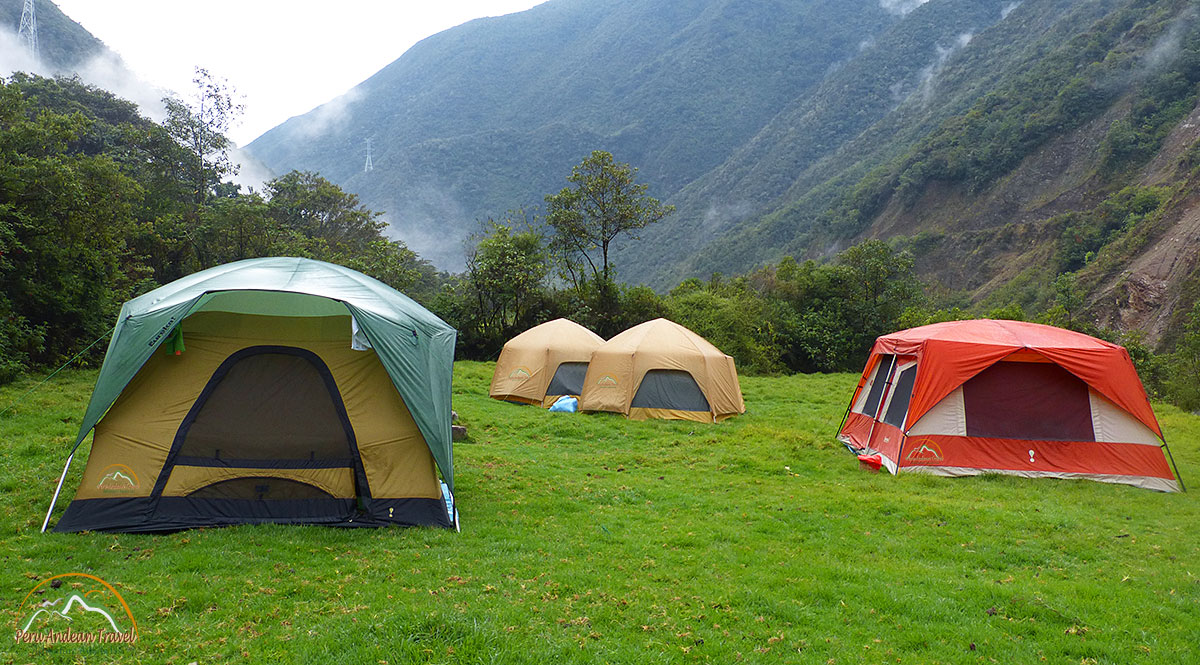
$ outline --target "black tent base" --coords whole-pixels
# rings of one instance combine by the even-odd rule
[[[130,533],[172,532],[194,528],[270,523],[283,524],[306,524],[343,527],[426,526],[450,528],[455,526],[442,499],[411,498],[401,499],[371,499],[369,511],[358,510],[354,499],[260,500],[220,499],[203,499],[184,497],[162,497],[156,501],[148,497],[73,500],[55,527],[56,532],[96,531]]]

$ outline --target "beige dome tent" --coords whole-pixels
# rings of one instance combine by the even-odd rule
[[[745,408],[733,359],[689,329],[668,320],[659,318],[628,329],[596,349],[592,356],[584,383],[580,403],[580,411],[608,411],[626,414],[631,419],[661,418],[714,422],[745,412]]]
[[[490,396],[501,400],[548,406],[563,395],[579,396],[592,352],[605,341],[586,328],[563,317],[532,328],[516,336],[504,345],[496,365],[489,392]]]

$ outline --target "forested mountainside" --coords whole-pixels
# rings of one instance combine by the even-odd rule
[[[251,152],[276,171],[294,168],[317,170],[359,194],[368,205],[384,210],[405,241],[444,268],[462,267],[462,238],[476,227],[476,220],[540,202],[543,195],[560,189],[570,168],[594,149],[604,149],[637,167],[656,195],[664,198],[719,165],[791,101],[810,92],[866,44],[902,18],[873,0],[625,0],[616,2],[555,0],[518,14],[474,21],[428,38],[342,98],[273,130],[249,145]],[[374,171],[364,172],[364,141],[372,139]]]
[[[398,234],[443,267],[462,265],[462,239],[482,219],[521,206],[536,206],[588,150],[602,148],[639,167],[653,194],[677,206],[676,214],[615,250],[621,278],[667,289],[686,277],[741,272],[788,255],[820,259],[869,236],[887,239],[913,253],[918,271],[948,305],[1013,301],[1035,311],[1050,301],[1057,276],[1071,273],[1094,317],[1112,326],[1146,329],[1152,341],[1170,335],[1179,307],[1195,293],[1195,183],[1198,18],[1189,0],[973,0],[794,2],[628,0],[614,3],[554,0],[527,12],[470,23],[429,38],[341,99],[274,129],[250,146],[271,168],[318,169],[387,213]],[[362,171],[364,140],[373,140],[375,171]]]
[[[40,36],[39,45],[40,56],[44,64],[53,70],[61,72],[72,72],[92,58],[103,53],[107,50],[103,43],[84,28],[65,15],[53,2],[39,0],[36,6],[36,16]],[[22,15],[23,3],[19,0],[7,0],[0,4],[0,29],[7,30],[14,34],[18,31]]]
[[[1194,299],[1196,256],[1197,85],[1200,80],[1200,16],[1187,0],[1061,3],[1063,12],[1057,26],[1034,9],[1049,9],[1053,3],[1028,0],[993,28],[972,38],[917,99],[910,97],[874,126],[802,173],[770,210],[715,233],[716,240],[673,271],[678,274],[716,270],[736,271],[782,255],[820,256],[864,237],[885,237],[910,248],[924,277],[967,302],[1016,303],[1035,311],[1053,297],[1053,281],[1064,272],[1076,275],[1087,305],[1097,320],[1126,329],[1143,329],[1153,341],[1161,338]],[[1004,23],[1018,20],[1043,29],[1045,36],[1023,47]],[[991,85],[971,87],[985,76],[995,77]]]

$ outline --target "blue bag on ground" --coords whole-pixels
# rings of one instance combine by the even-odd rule
[[[576,397],[564,395],[556,400],[553,405],[549,408],[549,412],[562,412],[573,413],[577,411],[578,404],[578,400]]]

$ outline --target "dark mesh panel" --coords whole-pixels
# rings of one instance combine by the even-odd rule
[[[242,459],[344,460],[353,456],[344,426],[323,376],[309,360],[296,355],[268,352],[250,355],[236,362],[209,394],[188,429],[178,455],[196,458]]]
[[[862,413],[872,417],[876,417],[887,381],[895,360],[895,355],[883,355],[879,360]]]
[[[565,362],[560,364],[549,384],[546,393],[548,395],[580,395],[588,367],[588,362]]]
[[[690,373],[680,370],[650,370],[645,375],[631,403],[632,408],[651,408],[710,412],[710,406],[695,380]]]
[[[247,477],[216,482],[192,492],[188,496],[192,498],[215,499],[282,500],[311,499],[324,499],[333,498],[330,494],[312,485],[294,480],[268,477]]]
[[[963,390],[967,435],[972,436],[1037,440],[1094,441],[1090,402],[1086,384],[1060,366],[1048,363],[999,362],[964,383]]]
[[[892,398],[887,410],[882,419],[885,423],[898,427],[903,427],[914,384],[918,366],[914,365],[901,371],[894,381],[895,386]]]

